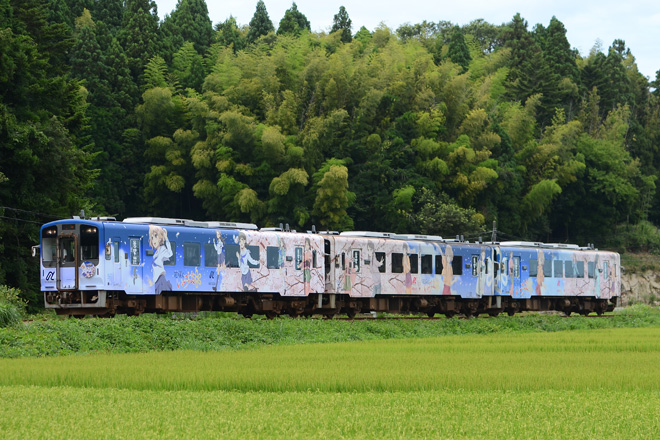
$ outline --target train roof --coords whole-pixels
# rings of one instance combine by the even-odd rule
[[[591,244],[587,247],[581,247],[575,244],[559,243],[528,242],[526,241],[508,241],[504,242],[500,242],[499,245],[503,247],[526,247],[547,248],[552,249],[575,250],[597,250]]]
[[[123,219],[123,222],[133,224],[152,224],[174,226],[181,226],[207,228],[220,229],[231,229],[254,230],[258,230],[257,226],[253,224],[233,222],[209,221],[207,222],[197,221],[186,219],[166,218],[156,217],[135,217]]]

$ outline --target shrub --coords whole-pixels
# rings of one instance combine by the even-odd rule
[[[15,325],[21,322],[21,313],[15,305],[4,302],[0,302],[0,328]]]
[[[5,285],[0,285],[0,303],[10,304],[17,308],[18,312],[24,313],[27,306],[27,301],[21,298],[21,293],[20,289],[9,287]]]

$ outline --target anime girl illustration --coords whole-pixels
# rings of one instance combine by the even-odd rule
[[[443,267],[442,270],[442,274],[444,286],[442,295],[451,295],[451,288],[452,284],[456,281],[453,276],[453,269],[452,265],[453,261],[453,250],[451,245],[447,245],[443,254],[441,248],[440,251],[442,258]]]
[[[170,282],[166,280],[166,273],[164,267],[164,262],[170,258],[173,254],[170,243],[167,236],[167,231],[162,227],[154,225],[149,225],[149,244],[155,251],[152,264],[155,294],[159,294],[163,291],[168,291],[172,290],[172,286]]]
[[[486,259],[486,253],[485,248],[482,248],[480,254],[478,262],[477,272],[478,276],[477,285],[477,297],[482,297],[484,293],[485,283],[486,285],[486,280],[484,279],[485,275]]]
[[[371,261],[371,265],[370,269],[372,281],[372,290],[374,296],[382,294],[382,287],[380,269],[383,266],[384,262],[383,260],[377,260],[375,253],[375,249],[374,244],[370,241],[367,245],[368,254]]]
[[[308,296],[311,291],[311,285],[310,287],[311,280],[312,256],[311,243],[308,237],[305,240],[303,260],[303,276],[304,288],[305,296]]]
[[[544,280],[544,267],[545,257],[543,251],[538,251],[537,272],[537,276],[536,293],[538,296],[542,296],[542,291]]]
[[[259,262],[252,257],[250,251],[246,246],[247,238],[246,234],[243,232],[239,232],[238,238],[239,248],[239,252],[236,253],[242,276],[241,277],[241,285],[244,291],[256,291],[253,285],[253,282],[249,264],[257,265]]]
[[[406,294],[412,294],[412,283],[411,266],[409,254],[409,247],[407,243],[404,243],[403,248],[403,271],[405,275],[405,280]]]
[[[217,263],[216,284],[213,288],[214,292],[220,290],[222,285],[222,277],[223,279],[222,271],[226,265],[226,258],[224,248],[224,241],[221,234],[221,230],[216,230],[216,239],[213,240],[213,244],[216,251],[217,257]]]

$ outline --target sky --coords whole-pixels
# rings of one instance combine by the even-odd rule
[[[298,10],[304,14],[310,22],[313,31],[329,31],[332,25],[333,16],[338,12],[340,6],[344,6],[352,21],[354,34],[363,25],[372,32],[381,22],[394,31],[403,23],[416,24],[425,20],[430,22],[449,21],[455,24],[463,25],[480,18],[495,25],[509,22],[518,11],[528,23],[530,31],[536,23],[540,23],[547,27],[553,15],[566,26],[568,42],[585,57],[599,40],[605,52],[615,39],[622,39],[635,57],[639,71],[653,81],[660,66],[660,0],[631,0],[627,2],[610,0],[559,0],[553,1],[521,0],[464,0],[460,1],[402,0],[322,0],[296,0]],[[239,25],[248,24],[255,12],[257,0],[206,0],[211,20],[214,25],[225,20],[231,15],[235,17]],[[270,18],[276,29],[285,11],[291,7],[292,0],[264,0]],[[156,0],[161,20],[176,7],[177,0]]]

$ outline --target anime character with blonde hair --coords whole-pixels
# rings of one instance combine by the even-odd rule
[[[452,267],[454,257],[453,252],[451,245],[447,245],[443,254],[441,248],[440,251],[442,258],[443,267],[442,270],[442,274],[444,286],[442,295],[451,295],[451,288],[452,284],[456,281],[453,276],[453,265]]]
[[[374,244],[370,241],[367,245],[368,254],[371,261],[371,275],[373,286],[372,288],[374,296],[382,294],[382,288],[380,268],[384,263],[384,258],[380,260],[377,259],[375,253],[375,248]]]
[[[545,257],[543,251],[538,251],[537,274],[537,278],[536,293],[538,296],[542,295],[542,291],[544,280],[544,269]]]
[[[159,294],[163,291],[168,291],[172,290],[172,286],[170,282],[166,280],[164,265],[165,261],[169,259],[173,254],[170,243],[168,239],[166,229],[160,226],[153,225],[149,225],[149,244],[155,251],[152,264],[155,294]]]

